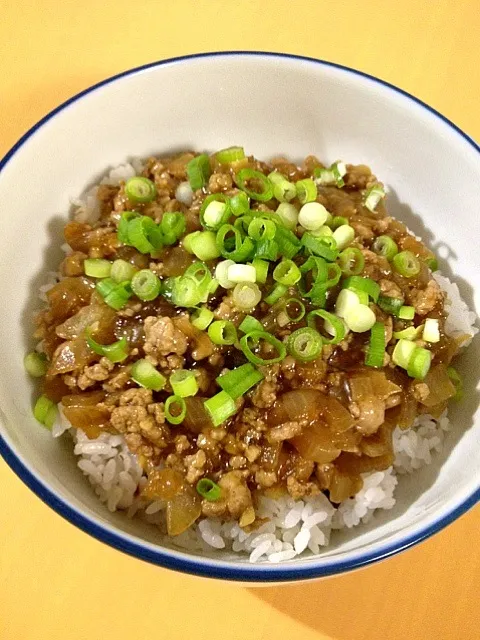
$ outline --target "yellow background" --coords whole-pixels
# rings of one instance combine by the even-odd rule
[[[353,640],[456,639],[468,640],[479,637],[480,547],[479,542],[480,512],[478,508],[432,539],[402,555],[354,574],[315,583],[281,588],[255,589],[231,586],[172,573],[122,555],[83,534],[47,508],[0,461],[0,640],[121,640],[128,638],[263,640],[268,638]],[[404,88],[439,109],[473,137],[480,140],[479,0],[365,0],[361,2],[290,0],[147,0],[78,0],[3,0],[0,4],[0,157],[31,124],[64,99],[111,74],[154,60],[199,51],[237,49],[285,51],[333,60],[369,72]]]

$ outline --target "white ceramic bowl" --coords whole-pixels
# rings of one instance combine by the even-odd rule
[[[2,355],[0,366],[0,452],[23,481],[54,509],[92,535],[128,553],[160,565],[201,575],[253,582],[290,581],[334,574],[365,565],[400,551],[436,532],[479,501],[480,424],[478,409],[479,340],[475,340],[461,363],[467,382],[466,400],[451,413],[455,426],[444,454],[436,457],[432,465],[407,478],[401,478],[395,509],[375,518],[372,523],[342,534],[320,557],[304,557],[281,565],[253,564],[223,552],[201,557],[157,545],[155,529],[119,514],[111,514],[97,499],[77,467],[68,443],[56,441],[31,416],[32,384],[23,371],[22,357],[30,345],[31,321],[38,287],[47,268],[54,268],[60,258],[61,232],[71,196],[77,196],[109,166],[118,165],[128,157],[188,148],[212,150],[239,143],[255,156],[267,158],[282,152],[297,160],[311,153],[329,162],[340,157],[352,163],[366,162],[389,187],[389,209],[449,260],[440,265],[456,279],[466,300],[480,309],[480,260],[476,243],[480,237],[480,149],[470,138],[438,113],[406,93],[373,77],[333,64],[286,55],[236,52],[193,56],[158,63],[123,73],[77,95],[45,117],[17,143],[0,164],[0,242],[2,261],[0,297],[4,311],[0,328]]]

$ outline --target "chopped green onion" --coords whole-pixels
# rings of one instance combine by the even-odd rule
[[[250,209],[250,201],[247,195],[242,191],[241,191],[230,198],[230,207],[232,212],[234,216],[239,216],[247,213]]]
[[[362,304],[358,304],[358,305],[346,311],[344,319],[347,326],[351,331],[358,333],[362,333],[372,328],[376,321],[375,313],[366,305]]]
[[[198,388],[198,383],[194,372],[188,370],[180,369],[175,371],[170,375],[169,382],[174,394],[175,395],[183,398],[196,395]]]
[[[310,232],[313,236],[317,237],[324,236],[333,236],[333,232],[331,228],[326,224],[324,224],[318,229]]]
[[[317,167],[314,171],[315,182],[320,185],[328,185],[335,184],[339,188],[343,187],[345,183],[343,178],[347,172],[346,165],[342,161],[334,162],[329,169]]]
[[[234,283],[249,282],[254,283],[256,280],[256,271],[254,266],[245,264],[234,264],[228,266],[227,273],[227,277],[230,282]]]
[[[184,237],[183,241],[183,245],[186,251],[193,254],[201,260],[206,261],[212,260],[219,257],[221,255],[216,242],[216,234],[212,231],[196,231]]]
[[[131,377],[139,386],[156,391],[161,391],[164,387],[167,380],[150,362],[144,359],[140,359],[134,363],[131,369]]]
[[[416,340],[420,337],[424,327],[424,325],[420,325],[417,327],[409,327],[405,329],[395,332],[393,332],[393,337],[397,339]]]
[[[334,217],[333,217],[330,223],[330,227],[334,230],[335,230],[341,226],[350,224],[348,218],[341,216],[336,216]]]
[[[317,256],[322,257],[327,260],[333,262],[337,257],[339,252],[338,251],[333,236],[326,236],[316,237],[307,232],[302,235],[301,243],[309,252]]]
[[[211,480],[207,478],[202,478],[197,482],[196,489],[199,494],[205,499],[210,502],[215,502],[219,500],[221,496],[222,492],[220,487],[216,483]]]
[[[237,332],[235,326],[231,321],[223,320],[216,320],[209,325],[208,330],[208,335],[214,344],[223,345],[233,345],[237,340]]]
[[[439,320],[432,318],[426,318],[423,333],[423,340],[430,343],[436,343],[440,341]]]
[[[417,348],[414,342],[406,339],[400,339],[395,346],[392,355],[392,361],[397,365],[405,369],[407,369],[409,365],[410,361],[415,350]]]
[[[121,309],[128,301],[132,294],[129,282],[115,283],[110,277],[96,282],[96,291],[101,295],[107,305],[117,310]]]
[[[128,240],[127,244],[136,248],[139,252],[144,254],[153,253],[160,250],[163,246],[163,237],[159,226],[149,216],[138,216],[129,221],[127,230]]]
[[[218,426],[224,422],[236,412],[237,408],[235,402],[228,393],[222,390],[222,391],[213,396],[204,402],[204,406],[211,418],[214,427]]]
[[[263,240],[273,240],[275,236],[276,231],[276,227],[275,223],[271,220],[263,218],[257,217],[253,218],[248,227],[248,234],[252,239],[256,241]]]
[[[417,275],[420,271],[420,263],[418,259],[412,252],[408,251],[402,251],[394,256],[392,260],[393,266],[396,271],[401,275],[405,277],[413,277]]]
[[[189,161],[186,167],[187,176],[191,187],[193,191],[203,188],[207,182],[212,172],[211,170],[209,157],[205,154],[201,154],[193,158]]]
[[[254,308],[261,300],[261,292],[257,284],[249,282],[243,282],[236,285],[233,291],[233,300],[238,309],[249,311]]]
[[[203,202],[200,209],[199,215],[202,226],[210,230],[217,230],[228,221],[231,213],[229,199],[224,193],[216,193],[207,196]]]
[[[343,289],[349,289],[355,291],[366,292],[373,301],[377,302],[380,292],[380,287],[377,282],[372,279],[367,277],[363,277],[354,275],[349,277],[344,280],[343,285]]]
[[[366,355],[365,362],[367,366],[378,368],[383,367],[386,346],[385,337],[385,326],[383,322],[375,322],[371,329],[370,339]]]
[[[397,316],[403,305],[403,299],[383,295],[379,295],[377,302],[378,306],[384,311],[392,315]]]
[[[264,299],[267,304],[272,305],[276,302],[283,296],[287,293],[288,287],[280,283],[277,283],[268,294]]]
[[[261,381],[265,376],[250,363],[247,363],[232,370],[230,370],[216,378],[218,385],[231,396],[234,400],[244,395],[249,390]]]
[[[363,271],[365,264],[365,259],[360,249],[353,247],[348,247],[341,252],[338,257],[338,263],[343,273],[348,276],[351,275],[358,275]]]
[[[295,284],[300,280],[301,276],[300,270],[296,264],[291,260],[284,259],[276,266],[273,272],[273,279],[281,284],[288,286],[291,286]]]
[[[295,185],[296,186],[297,196],[301,204],[309,203],[315,201],[317,194],[317,187],[314,181],[310,178],[308,178],[297,181]],[[303,226],[302,222],[299,223]]]
[[[244,262],[253,256],[255,250],[255,246],[251,238],[247,237],[243,238],[240,230],[229,224],[225,224],[217,231],[216,242],[217,248],[223,257],[234,260],[236,262]]]
[[[240,347],[246,358],[254,365],[267,365],[274,364],[281,361],[285,358],[286,352],[285,344],[266,331],[254,330],[245,334],[240,340]],[[271,358],[262,358],[253,352],[250,347],[249,342],[251,340],[258,349],[259,347],[259,341],[263,340],[273,347],[274,347],[278,355]]]
[[[221,287],[226,289],[233,288],[236,284],[228,279],[228,268],[236,264],[233,260],[223,260],[216,264],[215,271],[215,277],[219,283]]]
[[[327,283],[315,283],[312,288],[306,296],[310,299],[311,303],[317,307],[324,308],[326,304]]]
[[[276,171],[274,171],[269,174],[268,178],[273,185],[273,194],[276,199],[281,203],[286,203],[293,199],[297,195],[297,191],[296,187],[293,183],[288,181],[282,174]]]
[[[364,206],[372,212],[374,212],[378,204],[385,196],[385,192],[382,186],[377,184],[369,188],[364,195]]]
[[[416,347],[408,364],[407,373],[410,377],[417,379],[424,379],[429,371],[431,365],[432,355],[429,350],[421,347]]]
[[[361,303],[359,296],[357,291],[352,290],[348,289],[342,289],[339,293],[336,300],[335,307],[336,314],[341,318],[344,319],[347,312],[354,308]]]
[[[413,319],[415,315],[415,308],[412,306],[406,306],[402,305],[399,310],[398,313],[398,317],[403,320],[413,320]]]
[[[258,242],[257,242],[255,250],[255,258],[258,259],[270,261],[276,261],[278,256],[279,250],[278,243],[274,240],[263,240]]]
[[[126,181],[124,189],[125,189],[125,194],[130,201],[136,203],[147,203],[153,201],[158,193],[154,182],[145,177],[137,176],[131,178]]]
[[[154,272],[148,269],[144,269],[137,272],[133,277],[131,281],[131,287],[134,294],[142,301],[149,301],[153,300],[159,296],[161,289],[161,282]]]
[[[379,255],[384,257],[388,260],[391,261],[398,252],[398,247],[396,243],[389,235],[383,235],[376,238],[372,246],[373,251]]]
[[[333,163],[331,167],[332,172],[335,178],[336,186],[340,188],[345,185],[343,178],[347,172],[346,165],[342,161],[338,161]]]
[[[110,277],[111,273],[112,264],[110,261],[103,259],[85,259],[83,265],[85,274],[90,277],[99,278],[105,278]]]
[[[344,249],[353,242],[355,235],[355,230],[349,225],[340,225],[333,233],[333,237],[336,241],[337,247],[340,251]]]
[[[25,369],[30,376],[38,378],[44,376],[48,369],[48,361],[46,355],[42,353],[32,352],[25,356],[24,361],[24,365]]]
[[[209,287],[201,289],[198,284],[198,281],[193,277],[185,275],[174,278],[170,278],[164,282],[164,290],[163,295],[175,305],[185,307],[194,307],[201,302],[206,302],[209,292]]]
[[[296,207],[292,204],[282,202],[277,208],[276,213],[280,218],[283,224],[287,229],[292,230],[296,228],[298,221],[298,211]]]
[[[85,333],[87,344],[93,352],[101,356],[105,357],[113,363],[120,363],[128,357],[128,344],[126,338],[124,337],[117,341],[108,345],[101,345],[92,338],[89,330],[87,329]]]
[[[213,320],[214,316],[213,312],[205,307],[200,308],[202,309],[198,309],[191,315],[191,322],[194,327],[200,330],[205,330]]]
[[[243,147],[237,146],[233,146],[226,148],[219,151],[215,154],[215,157],[219,163],[224,164],[228,164],[242,160],[245,158],[245,152]]]
[[[271,200],[273,196],[273,188],[271,183],[265,175],[259,171],[254,170],[250,168],[243,168],[234,176],[235,184],[251,198],[255,200],[265,202]],[[253,188],[249,187],[253,182]]]
[[[453,400],[460,401],[463,397],[463,381],[460,375],[452,365],[447,368],[447,373],[451,381],[455,387],[456,391],[455,395],[453,396]]]
[[[182,423],[186,416],[187,411],[187,407],[184,398],[176,395],[171,395],[166,399],[164,407],[165,417],[167,421],[171,424],[176,425]]]
[[[265,261],[258,258],[254,258],[252,262],[252,266],[254,267],[256,274],[256,282],[259,282],[261,284],[265,284],[268,275],[269,263]]]
[[[129,222],[135,218],[140,217],[140,214],[134,211],[126,211],[122,213],[119,221],[117,229],[117,237],[119,241],[124,244],[129,244],[128,232],[128,228]]]
[[[36,420],[46,427],[47,429],[51,430],[56,419],[57,415],[57,408],[56,404],[44,395],[42,395],[37,400],[33,409],[33,414]]]
[[[165,212],[160,223],[160,228],[163,235],[164,243],[167,245],[172,245],[176,243],[181,236],[185,233],[186,225],[185,214],[178,212]]]
[[[263,331],[264,329],[263,325],[255,318],[251,315],[247,315],[243,320],[239,326],[239,330],[244,333],[248,333],[255,330],[259,331]]]
[[[282,310],[285,314],[288,322],[296,323],[301,321],[305,315],[305,306],[302,301],[301,301],[296,298],[290,298],[285,301],[284,306]],[[290,307],[296,308],[298,310],[296,312],[291,310]]]
[[[122,259],[118,259],[113,262],[111,268],[110,277],[114,282],[119,283],[127,281],[131,281],[133,277],[137,270],[132,264]]]
[[[438,262],[436,257],[432,255],[432,257],[426,258],[425,262],[429,269],[433,272],[438,270]]]
[[[324,284],[327,289],[334,287],[338,284],[342,275],[342,272],[339,266],[335,263],[328,263],[327,268],[327,274],[328,272],[327,280]]]
[[[275,242],[278,244],[278,253],[285,258],[291,259],[301,250],[301,242],[293,232],[279,225],[276,228]],[[258,244],[257,246],[257,255],[258,253]],[[262,257],[259,254],[258,257]]]
[[[287,344],[288,351],[294,358],[303,362],[307,362],[317,359],[321,353],[323,345],[322,338],[318,331],[310,327],[303,327],[295,331],[288,337]]]
[[[298,223],[305,229],[312,231],[317,230],[324,225],[328,217],[329,213],[323,205],[317,202],[308,202],[302,206],[298,214]]]
[[[326,339],[322,334],[323,341],[327,344],[337,344],[343,340],[346,334],[346,328],[341,318],[329,312],[319,309],[317,309],[310,312],[307,316],[307,323],[310,328],[317,328],[316,318],[319,317],[324,320],[324,329],[334,336],[330,339]]]

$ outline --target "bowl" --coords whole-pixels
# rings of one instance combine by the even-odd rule
[[[281,152],[299,160],[311,152],[328,162],[341,158],[352,163],[367,163],[388,186],[390,211],[430,244],[441,257],[441,268],[454,277],[469,305],[480,307],[480,259],[474,241],[480,237],[480,148],[461,130],[427,105],[397,88],[368,75],[332,63],[289,55],[243,52],[194,55],[155,63],[114,76],[80,93],[51,112],[22,137],[0,163],[0,200],[2,207],[0,242],[3,266],[0,293],[4,310],[0,336],[3,351],[0,367],[0,452],[15,472],[44,501],[71,522],[93,536],[140,559],[184,572],[236,581],[261,583],[303,580],[345,572],[385,558],[423,540],[451,522],[479,500],[480,421],[478,407],[479,340],[475,340],[460,363],[467,382],[465,400],[451,411],[454,428],[447,439],[447,447],[428,467],[400,480],[395,508],[375,517],[369,524],[338,534],[322,555],[300,557],[283,564],[254,564],[225,552],[197,555],[160,544],[153,526],[106,510],[76,466],[71,445],[64,439],[55,440],[35,422],[30,411],[35,391],[22,366],[23,355],[31,346],[30,337],[38,287],[49,268],[54,268],[60,259],[61,232],[72,197],[76,197],[109,167],[120,164],[128,158],[187,148],[211,150],[242,143],[248,152],[265,159]]]

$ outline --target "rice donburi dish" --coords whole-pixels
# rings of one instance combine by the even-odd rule
[[[246,155],[242,147],[231,147],[211,155],[189,152],[128,163],[109,172],[103,180],[73,204],[74,218],[65,225],[65,257],[42,291],[43,305],[35,319],[36,350],[25,356],[26,369],[41,385],[33,415],[56,436],[71,437],[78,465],[108,509],[143,518],[158,527],[158,540],[200,552],[223,548],[248,555],[251,562],[288,560],[307,550],[318,554],[337,530],[367,522],[377,509],[391,509],[398,477],[429,463],[448,429],[447,405],[462,398],[462,383],[453,360],[474,334],[474,317],[459,296],[458,288],[439,273],[434,253],[388,212],[385,188],[366,166],[336,162],[328,167],[311,155],[298,166],[281,157],[265,162]]]

